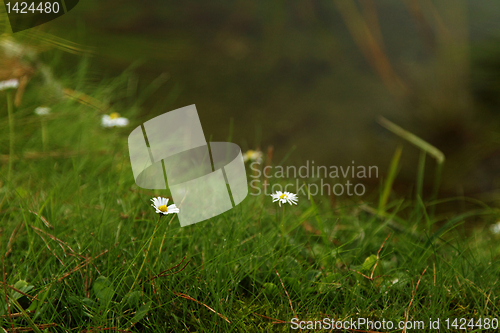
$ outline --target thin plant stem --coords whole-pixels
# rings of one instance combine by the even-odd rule
[[[156,264],[161,254],[162,249],[164,244],[165,238],[167,231],[168,228],[173,219],[174,219],[175,215],[176,214],[174,214],[169,222],[166,227],[164,234],[162,238],[162,240],[158,254],[158,255],[156,259],[154,265],[153,263],[153,267],[157,265]]]
[[[8,115],[9,127],[9,153],[8,174],[7,178],[9,182],[11,179],[12,170],[14,155],[14,143],[15,139],[14,124],[14,104],[12,99],[13,97],[12,92],[8,91],[6,92],[7,96]]]
[[[282,228],[282,244],[283,250],[285,247],[285,233],[286,235],[285,226],[285,204],[283,204],[282,217],[281,230]]]
[[[146,261],[147,261],[148,254],[149,254],[152,243],[153,240],[159,225],[160,219],[161,221],[162,214],[159,214],[159,217],[152,235],[149,242],[148,248],[146,252],[145,257],[138,273],[130,289],[130,291],[132,291],[142,271]],[[174,216],[171,218],[173,219],[175,215],[174,213]]]
[[[443,169],[443,165],[445,161],[445,155],[438,149],[415,135],[407,131],[383,117],[379,117],[378,122],[384,127],[400,137],[408,141],[422,150],[431,156],[435,159],[437,164],[435,178],[434,183],[434,187],[432,195],[430,199],[431,203],[436,200],[438,195],[441,178],[441,174]],[[435,212],[435,204],[431,205],[430,215],[431,221],[433,217]]]
[[[417,184],[416,193],[417,199],[416,197],[417,201],[419,196],[423,201],[423,190],[424,176],[425,168],[426,152],[423,150],[421,150],[419,160],[417,174]]]
[[[390,167],[387,178],[384,182],[384,184],[381,197],[380,198],[379,205],[378,209],[379,215],[383,216],[385,212],[386,205],[388,201],[391,192],[392,186],[398,172],[398,167],[402,151],[402,147],[403,146],[399,145],[396,150],[391,160]]]
[[[48,151],[47,150],[48,138],[47,133],[46,122],[45,117],[42,116],[41,118],[41,122],[42,140],[42,147],[44,152]]]
[[[433,202],[438,199],[437,198],[438,196],[441,179],[441,176],[443,168],[443,163],[438,163],[436,166],[434,183],[433,190],[430,200],[432,204],[431,207],[430,213],[430,217],[433,218],[435,213],[436,204]]]
[[[416,192],[416,201],[415,210],[416,214],[415,218],[417,223],[420,223],[422,216],[422,210],[425,210],[425,205],[421,206],[417,204],[421,200],[423,203],[423,190],[424,178],[425,168],[426,152],[423,150],[421,150],[418,165],[417,175]],[[429,231],[430,226],[428,222],[427,227]]]

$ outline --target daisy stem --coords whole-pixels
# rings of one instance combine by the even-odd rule
[[[145,255],[143,262],[131,288],[130,287],[130,291],[132,291],[142,271],[148,256],[152,243],[155,234],[158,228],[160,220],[162,215],[160,214],[159,213],[159,217],[152,235],[149,242],[148,248]]]
[[[282,231],[282,246],[284,250],[285,244],[285,232],[286,234],[285,227],[285,204],[283,204],[282,217],[282,221],[281,225]]]
[[[156,264],[161,254],[162,248],[164,244],[166,234],[168,227],[174,218],[176,214],[173,214],[173,215],[166,228],[164,234],[162,238],[162,240],[158,254],[157,258],[156,259],[154,265],[153,263],[153,267],[157,265]]]
[[[11,179],[11,175],[13,163],[14,155],[14,142],[15,138],[14,127],[14,108],[12,92],[8,91],[7,92],[7,102],[8,110],[9,132],[9,144],[10,142],[9,151],[8,176],[7,177],[8,181],[12,180]]]
[[[45,117],[41,117],[41,123],[42,141],[42,147],[44,152],[48,151],[47,150],[47,133]]]

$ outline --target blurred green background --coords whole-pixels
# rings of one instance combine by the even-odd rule
[[[90,82],[119,74],[131,65],[136,64],[130,86],[146,87],[152,81],[165,82],[148,100],[137,123],[182,106],[196,103],[207,139],[225,141],[234,127],[232,139],[246,149],[274,147],[273,163],[277,163],[296,147],[285,164],[303,165],[306,160],[315,161],[316,165],[350,165],[354,159],[356,165],[377,165],[384,176],[397,144],[403,144],[402,167],[395,186],[405,193],[415,181],[419,151],[379,125],[376,120],[380,114],[434,145],[446,155],[442,194],[450,196],[466,194],[475,195],[486,201],[497,201],[500,182],[500,2],[484,0],[359,0],[303,0],[299,1],[237,0],[138,1],[86,0],[65,16],[42,26],[43,31],[95,48],[96,53],[90,60]],[[68,54],[62,58],[59,72],[66,72],[81,59]],[[431,184],[434,161],[428,157],[426,178]],[[371,188],[376,191],[380,179],[373,179]]]

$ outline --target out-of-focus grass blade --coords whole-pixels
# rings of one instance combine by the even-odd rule
[[[436,160],[437,164],[436,168],[433,192],[430,201],[436,200],[439,189],[443,165],[445,161],[445,155],[438,149],[432,145],[408,131],[404,129],[383,117],[381,115],[377,121],[385,128],[414,145],[426,153],[430,155]],[[432,206],[430,215],[433,216],[435,206]]]
[[[379,204],[378,213],[381,214],[385,213],[385,208],[391,191],[392,185],[397,174],[397,170],[399,163],[400,158],[402,151],[402,146],[398,146],[391,160],[389,171],[387,178],[384,183],[384,186],[382,194],[380,198]]]
[[[286,161],[296,148],[296,145],[293,145],[290,150],[286,153],[282,160],[279,162],[277,166],[282,166],[285,161]]]
[[[399,95],[401,93],[406,94],[408,91],[408,87],[394,69],[385,50],[382,39],[382,34],[379,32],[380,26],[373,23],[379,20],[370,20],[361,14],[355,1],[351,0],[334,0],[333,2],[341,15],[352,38],[370,65],[382,81],[385,86],[392,92]],[[377,16],[373,6],[369,10],[375,19]]]
[[[39,43],[62,50],[62,51],[78,55],[93,55],[97,52],[94,47],[87,46],[73,42],[69,40],[44,32],[38,29],[30,29],[17,34],[26,41],[32,43]]]
[[[433,242],[444,234],[448,231],[454,228],[458,223],[463,222],[466,218],[474,216],[485,215],[495,213],[492,211],[484,210],[483,208],[478,210],[473,210],[459,215],[449,220],[438,230],[427,240],[426,246],[431,246]]]
[[[308,186],[305,186],[308,193],[308,196],[315,215],[315,218],[321,233],[321,236],[325,245],[329,244],[329,240],[325,232],[323,222],[319,214],[317,206],[314,201],[311,194],[310,194]]]
[[[425,168],[426,151],[421,149],[418,164],[417,174],[416,187],[416,195],[415,199],[417,203],[423,202],[423,188]],[[425,212],[425,205],[419,206],[421,205],[417,204],[414,209],[415,213],[415,221],[420,222],[422,215],[422,208]],[[430,222],[426,225],[430,228]]]
[[[438,164],[442,164],[445,160],[445,156],[440,150],[408,131],[381,116],[378,120],[379,124],[395,134],[411,143],[435,158]]]
[[[422,150],[421,149],[421,153],[419,159],[417,174],[417,185],[416,192],[417,200],[420,199],[418,198],[423,199],[423,189],[424,175],[425,169],[426,151]]]
[[[162,73],[146,87],[138,97],[137,100],[138,105],[141,105],[147,101],[151,96],[156,91],[169,80],[170,76],[168,73]]]

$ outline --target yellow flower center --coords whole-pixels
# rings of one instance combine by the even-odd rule
[[[286,198],[287,195],[283,193],[280,197],[280,199],[282,199]]]
[[[112,119],[116,119],[120,117],[119,113],[115,112],[114,112],[110,114],[110,118]]]
[[[162,205],[157,208],[162,212],[167,212],[168,210],[167,206],[166,205]]]

